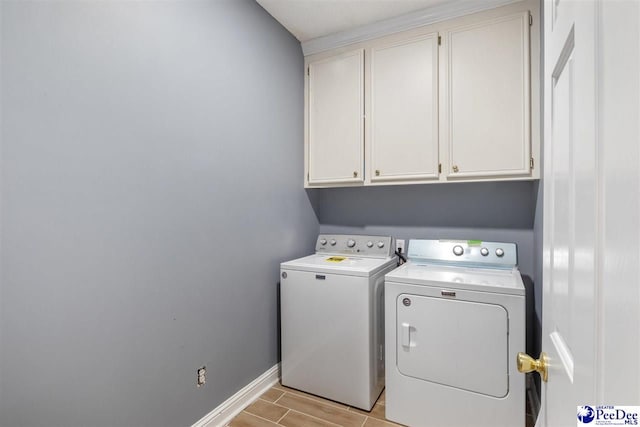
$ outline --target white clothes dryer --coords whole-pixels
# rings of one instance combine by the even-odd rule
[[[316,254],[281,264],[281,379],[283,385],[366,410],[370,410],[384,388],[384,275],[397,266],[394,241],[392,237],[340,235],[319,235],[316,245]]]
[[[518,372],[516,366],[517,352],[525,350],[525,289],[517,265],[516,244],[472,241],[411,240],[408,249],[408,262],[385,276],[386,344],[386,419],[414,427],[430,426],[439,427],[494,426],[516,427],[525,425],[525,375]]]

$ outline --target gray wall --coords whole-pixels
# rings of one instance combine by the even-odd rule
[[[337,232],[369,234],[388,234],[402,239],[421,238],[454,238],[514,242],[518,244],[520,270],[525,274],[533,277],[534,269],[533,228],[535,205],[535,182],[518,182],[467,183],[324,189],[320,190],[318,215],[322,232]]]
[[[299,43],[252,0],[155,2],[1,1],[1,191],[0,418],[1,427],[188,426],[277,362],[277,289],[279,261],[309,253],[318,230],[318,221],[302,183],[303,63]],[[208,382],[204,388],[195,388],[197,366],[208,367]]]

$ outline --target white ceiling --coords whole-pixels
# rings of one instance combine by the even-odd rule
[[[295,36],[301,42],[336,33],[402,15],[407,13],[441,4],[451,0],[256,0],[260,5]]]

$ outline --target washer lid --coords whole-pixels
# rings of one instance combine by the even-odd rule
[[[354,257],[341,255],[319,254],[315,254],[309,256],[286,262],[281,264],[281,269],[286,270],[294,270],[316,272],[321,273],[368,277],[391,265],[395,265],[397,259],[393,258],[372,258]]]
[[[454,289],[459,289],[506,294],[525,295],[525,289],[518,269],[505,270],[470,267],[456,267],[428,264],[410,261],[400,267],[388,273],[385,277],[385,282],[397,282],[428,286],[444,287]]]

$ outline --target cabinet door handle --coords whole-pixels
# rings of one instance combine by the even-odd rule
[[[453,165],[452,170],[453,168],[453,172],[457,173],[459,170],[458,166],[457,165]]]
[[[375,173],[376,176],[380,176],[380,170],[376,170]]]
[[[353,172],[353,177],[356,178],[358,177],[358,172],[356,171]]]

